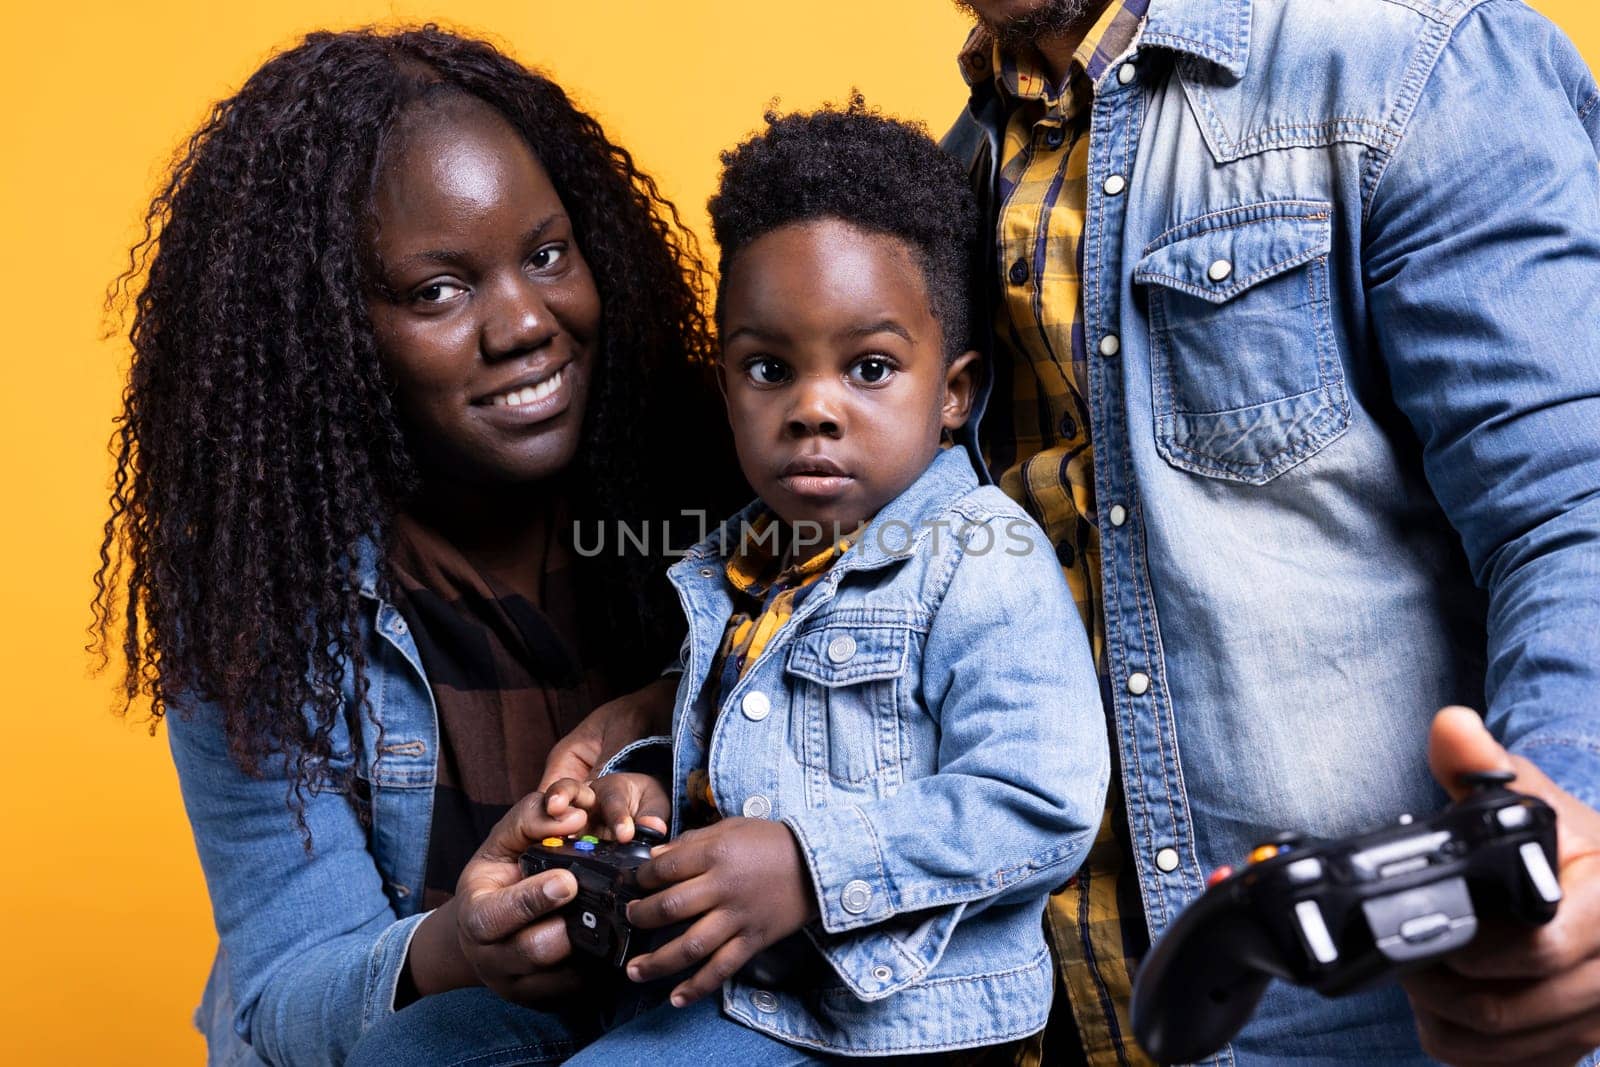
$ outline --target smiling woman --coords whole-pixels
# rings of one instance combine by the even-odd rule
[[[525,805],[553,745],[598,705],[653,678],[680,638],[657,555],[581,558],[571,550],[575,522],[659,524],[692,507],[722,508],[733,455],[705,372],[708,341],[698,293],[700,266],[650,179],[551,83],[481,43],[427,29],[315,35],[264,65],[193,137],[149,214],[150,236],[135,251],[132,371],[120,424],[118,469],[98,578],[102,641],[125,605],[126,695],[164,713],[222,944],[198,1018],[217,1062],[340,1063],[403,1007],[490,1000],[531,1005],[507,1040],[520,1046],[545,1034],[551,1057],[570,1054],[592,1020],[558,1017],[550,998],[573,988],[561,922],[541,916],[573,891],[568,875],[522,882],[515,858],[528,843]],[[658,686],[608,705],[614,727],[648,718]]]

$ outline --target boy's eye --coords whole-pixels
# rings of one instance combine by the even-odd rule
[[[777,359],[763,357],[754,359],[747,364],[747,373],[756,383],[767,385],[779,384],[788,379],[788,367]]]
[[[875,357],[868,357],[857,362],[852,368],[852,373],[861,381],[867,384],[878,384],[886,380],[893,372],[893,368],[887,360]]]

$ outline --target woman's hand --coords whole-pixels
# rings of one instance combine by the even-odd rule
[[[419,923],[408,954],[407,972],[417,996],[470,985],[484,985],[508,1001],[530,1005],[579,988],[579,978],[565,962],[571,951],[563,919],[551,913],[576,897],[577,882],[568,871],[551,871],[524,878],[518,861],[521,853],[541,838],[575,833],[585,825],[583,811],[574,809],[559,817],[547,815],[544,795],[535,793],[523,798],[499,821],[461,873],[454,897]]]
[[[626,973],[637,982],[672,975],[704,960],[698,972],[672,990],[671,1003],[679,1008],[714,992],[758,952],[793,933],[819,913],[810,877],[792,830],[779,822],[732,816],[654,849],[653,858],[637,870],[641,887],[660,891],[628,905],[628,919],[633,926],[649,929],[695,919],[686,931],[665,945],[630,962]]]
[[[551,749],[541,781],[541,790],[547,789],[554,782],[565,777],[582,781],[593,778],[606,761],[627,745],[641,738],[668,733],[679,676],[665,676],[633,693],[618,698],[596,708]]]
[[[634,773],[616,773],[603,776],[587,784],[571,778],[562,779],[552,784],[545,793],[546,813],[553,818],[563,818],[576,809],[585,812],[591,832],[606,831],[617,841],[626,843],[633,839],[635,822],[665,835],[670,817],[670,796],[662,785],[650,775]]]

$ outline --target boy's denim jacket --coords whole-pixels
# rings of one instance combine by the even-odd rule
[[[675,824],[683,821],[687,773],[706,766],[719,812],[784,821],[800,842],[821,914],[806,930],[838,979],[803,993],[769,990],[734,979],[723,987],[724,1009],[747,1025],[796,1045],[847,1055],[901,1054],[990,1044],[1030,1034],[1044,1026],[1054,978],[1040,923],[1044,897],[1075,872],[1101,819],[1110,766],[1102,704],[1084,631],[1054,553],[1033,521],[995,487],[981,487],[963,449],[942,452],[918,480],[880,513],[818,584],[716,709],[717,683],[706,681],[733,606],[723,567],[756,503],[697,545],[669,571],[690,625],[673,724]]]

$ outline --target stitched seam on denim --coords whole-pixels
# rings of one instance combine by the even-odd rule
[[[1266,266],[1239,280],[1225,290],[1209,290],[1185,279],[1148,269],[1136,269],[1134,279],[1140,281],[1163,281],[1171,283],[1169,288],[1175,288],[1205,300],[1214,305],[1220,305],[1262,281],[1295,267],[1327,257],[1327,251],[1314,248],[1304,250],[1276,263]]]
[[[1419,0],[1384,0],[1384,2],[1411,10],[1435,22],[1447,22],[1451,15],[1445,10],[1424,3]]]
[[[1402,149],[1407,132],[1440,60],[1469,14],[1475,14],[1484,3],[1474,3],[1472,7],[1464,10],[1451,22],[1431,22],[1418,41],[1416,58],[1403,80],[1388,121],[1400,132],[1393,145],[1375,149],[1362,178],[1362,223],[1367,223],[1381,183],[1394,159]]]
[[[554,1039],[548,1042],[530,1043],[504,1047],[490,1052],[477,1053],[451,1062],[451,1067],[469,1067],[473,1064],[490,1063],[508,1054],[534,1052],[545,1059],[547,1053],[566,1052],[575,1052],[579,1046],[572,1039]]]
[[[1228,228],[1273,222],[1282,219],[1320,220],[1331,217],[1332,204],[1324,201],[1284,199],[1253,202],[1207,212],[1184,221],[1160,233],[1141,250],[1141,256],[1146,256],[1161,247],[1178,242],[1170,238],[1193,227],[1196,231],[1182,239]],[[1220,226],[1201,226],[1208,220],[1280,206],[1314,207],[1322,210],[1305,214],[1281,214],[1265,213]]]
[[[1578,109],[1577,116],[1580,122],[1585,120],[1590,112],[1594,110],[1597,104],[1600,104],[1600,90],[1598,90]]]
[[[1554,738],[1530,741],[1525,744],[1520,744],[1513,750],[1517,754],[1525,754],[1530,751],[1536,751],[1543,748],[1574,749],[1596,756],[1600,756],[1600,743],[1593,743],[1579,739],[1571,738]]]

